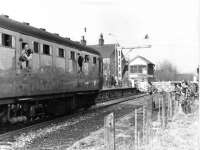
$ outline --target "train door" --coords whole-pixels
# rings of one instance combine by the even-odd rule
[[[11,70],[15,68],[14,61],[15,63],[16,44],[15,39],[16,37],[10,34],[5,32],[3,33],[2,34],[0,29],[0,70],[4,71],[5,70]]]
[[[0,98],[10,96],[15,96],[15,88],[13,84],[15,82],[12,82],[14,78],[13,77],[16,67],[16,46],[16,37],[9,32],[3,31],[2,32],[0,27],[0,69],[1,73],[0,80],[5,82],[0,84]]]
[[[36,72],[40,69],[41,63],[40,49],[42,49],[40,43],[35,41],[32,42],[33,47],[32,52],[33,50],[32,63],[32,70]]]

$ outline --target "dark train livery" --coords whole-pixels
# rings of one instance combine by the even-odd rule
[[[70,39],[61,37],[57,34],[48,33],[45,29],[39,29],[31,26],[27,23],[22,23],[15,21],[4,15],[0,15],[0,20],[0,123],[5,122],[9,122],[14,123],[32,119],[47,112],[48,114],[57,115],[63,114],[74,109],[82,107],[88,107],[94,104],[94,98],[102,87],[102,58],[98,51],[90,47],[82,45],[78,42],[71,41]],[[32,56],[27,59],[23,59],[23,54],[30,55]],[[29,48],[24,54],[27,46]],[[29,50],[29,54],[25,53]]]

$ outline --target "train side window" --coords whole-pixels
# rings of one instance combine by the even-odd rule
[[[63,48],[59,48],[58,51],[58,56],[64,58],[65,57],[65,53]]]
[[[34,53],[39,53],[39,50],[40,46],[38,42],[35,42],[33,43]]]
[[[71,60],[75,60],[75,53],[76,52],[72,51],[70,53],[70,58]]]
[[[12,36],[7,34],[4,34],[3,32],[2,37],[2,46],[8,47],[12,47]]]
[[[48,55],[50,55],[50,46],[49,45],[43,44],[43,54]]]
[[[96,64],[96,57],[93,57],[93,64]]]
[[[26,44],[29,44],[25,42],[22,42],[22,49],[24,49]]]
[[[85,62],[89,62],[89,55],[85,55]]]

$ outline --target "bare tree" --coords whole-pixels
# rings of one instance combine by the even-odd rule
[[[158,65],[157,69],[155,71],[155,76],[156,80],[161,81],[173,81],[177,80],[177,75],[178,73],[175,65],[174,65],[170,62],[166,60],[164,61]]]

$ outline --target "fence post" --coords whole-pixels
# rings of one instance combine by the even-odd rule
[[[145,140],[146,126],[146,109],[144,105],[143,108],[143,132],[142,130],[143,134],[143,142],[142,140],[143,144],[145,144]]]
[[[166,93],[166,98],[167,104],[166,109],[167,115],[169,118],[170,112],[170,101],[169,96],[167,91]]]
[[[141,144],[140,139],[140,131],[138,131],[137,139],[138,143],[137,141],[137,146],[139,149]]]
[[[168,92],[166,93],[167,107],[167,114],[166,118],[167,120],[165,121],[168,121],[168,118],[170,120],[171,115],[170,117],[171,105],[171,101],[169,100],[171,100]]]
[[[135,138],[134,144],[135,142],[135,150],[138,150],[138,145],[137,147],[138,144],[137,139],[138,141],[137,135],[138,137],[137,132],[138,134],[137,129],[137,107],[135,110],[135,133],[134,140]]]
[[[104,120],[104,141],[106,149],[107,150],[115,150],[115,126],[114,117],[114,113],[111,113],[105,117]]]
[[[160,107],[161,99],[160,101],[161,97],[162,96],[158,95],[158,121],[160,124],[161,121],[161,117],[160,119],[161,116],[160,111]]]
[[[147,99],[147,103],[146,118],[146,134],[145,139],[146,137],[146,143],[149,144],[150,138],[150,128],[152,119],[152,115],[153,111],[152,113],[152,107],[153,95],[149,97],[151,98],[148,100]]]
[[[171,118],[172,116],[171,120],[172,119],[174,115],[175,105],[174,101],[175,103],[174,98],[174,93],[172,92],[170,92],[171,104],[172,108],[171,112],[172,110],[171,114],[172,114]]]
[[[173,111],[173,116],[174,116],[176,112],[176,106],[177,108],[176,104],[177,106],[176,100],[175,93],[173,93],[173,108],[174,106]]]
[[[172,120],[173,114],[173,100],[171,94],[172,93],[168,93],[171,95],[169,95],[170,101],[170,120]]]
[[[178,113],[179,109],[179,106],[180,96],[179,96],[175,93],[174,92],[174,97],[175,107],[174,114]]]
[[[165,128],[166,126],[166,107],[165,109],[166,105],[165,107],[166,99],[166,95],[163,91],[162,95],[163,93],[162,98],[163,96],[162,101],[162,128]]]

